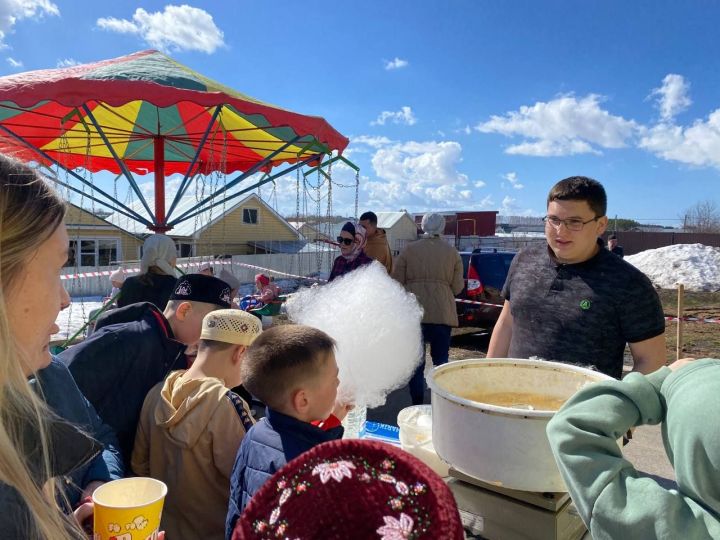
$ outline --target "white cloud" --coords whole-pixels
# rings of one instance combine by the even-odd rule
[[[509,196],[504,196],[501,206],[501,210],[503,214],[507,215],[518,210],[517,199],[513,198]]]
[[[204,10],[186,5],[167,5],[162,12],[148,12],[141,8],[137,8],[131,20],[110,17],[97,19],[97,27],[113,32],[122,33],[137,34],[151,46],[167,52],[172,51],[194,50],[210,54],[220,47],[224,46],[224,34],[216,25],[212,16]]]
[[[481,188],[486,186],[486,182],[482,181],[483,180],[479,180],[473,183],[476,188]]]
[[[385,111],[381,112],[377,119],[370,124],[373,125],[385,125],[388,120],[395,124],[414,125],[417,121],[417,120],[412,111],[411,107],[407,106],[403,106],[400,111],[395,112],[389,111]]]
[[[466,175],[458,171],[458,167],[462,160],[462,146],[456,141],[431,141],[423,142],[409,141],[381,147],[374,154],[371,161],[377,180],[366,182],[363,188],[368,194],[370,204],[374,207],[383,208],[412,207],[416,209],[461,208],[484,208],[493,203],[490,197],[475,202],[472,188],[484,186],[484,182],[478,181],[471,183]]]
[[[698,120],[688,127],[677,126],[669,123],[661,123],[649,129],[639,142],[639,147],[649,151],[665,159],[697,166],[710,166],[720,169],[720,109],[716,109],[708,116],[707,120]]]
[[[655,97],[657,106],[660,112],[661,119],[666,122],[671,121],[676,115],[685,110],[692,104],[692,100],[688,96],[690,85],[681,75],[675,74],[669,74],[664,77],[661,87],[653,89],[649,97]]]
[[[359,144],[366,145],[373,148],[379,148],[391,144],[392,142],[388,137],[382,136],[377,136],[361,135],[354,137],[350,137],[350,143],[353,145]]]
[[[517,177],[517,173],[513,172],[509,172],[502,177],[509,182],[514,189],[520,190],[524,188],[524,184],[520,183]]]
[[[409,66],[409,61],[396,57],[390,61],[385,61],[385,70],[394,70],[403,68]]]
[[[482,209],[483,208],[490,208],[495,206],[495,203],[491,195],[488,195],[482,199],[478,204],[477,207]]]
[[[7,57],[6,59],[9,65],[14,68],[18,68],[23,67],[23,62],[15,59],[11,57]]]
[[[526,140],[506,148],[505,153],[539,156],[558,156],[585,153],[600,153],[599,148],[621,148],[626,146],[639,130],[639,126],[633,121],[612,115],[601,107],[602,98],[594,93],[578,99],[572,95],[565,95],[548,102],[538,102],[531,106],[523,106],[517,111],[510,111],[504,116],[493,116],[487,121],[476,126],[477,130],[484,133],[497,133],[510,137],[520,136]]]
[[[40,19],[46,15],[53,16],[59,16],[60,12],[57,5],[47,0],[0,0],[0,48],[6,47],[4,41],[8,34],[11,33],[16,23],[21,20],[26,19]]]
[[[56,67],[59,68],[72,67],[78,65],[80,65],[80,62],[72,58],[67,58],[63,59],[59,59],[56,64]]]

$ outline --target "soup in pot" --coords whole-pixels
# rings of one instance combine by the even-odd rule
[[[486,404],[524,410],[558,411],[568,398],[560,398],[556,396],[531,393],[511,392],[494,392],[477,391],[458,394],[462,398]]]

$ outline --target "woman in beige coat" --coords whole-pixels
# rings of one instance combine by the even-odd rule
[[[462,259],[457,250],[439,237],[444,232],[445,220],[441,214],[429,213],[422,218],[422,228],[425,233],[425,237],[408,245],[394,262],[392,275],[410,292],[414,293],[424,310],[424,314],[421,326],[424,344],[429,343],[431,356],[434,365],[440,365],[448,362],[451,332],[451,328],[458,326],[458,321],[455,302],[455,295],[461,292],[464,286]],[[425,388],[424,371],[425,363],[423,360],[410,381],[410,391],[413,404],[422,404],[424,397]]]

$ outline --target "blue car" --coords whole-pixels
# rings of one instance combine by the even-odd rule
[[[471,252],[460,252],[463,263],[465,286],[463,290],[456,298],[466,302],[456,302],[459,323],[460,327],[469,327],[492,328],[498,318],[504,301],[501,294],[515,252],[482,249],[477,249]]]

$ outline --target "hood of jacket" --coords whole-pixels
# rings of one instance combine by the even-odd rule
[[[720,432],[715,422],[720,416],[720,360],[710,359],[702,359],[694,362],[668,375],[661,386],[661,393],[665,401],[666,415],[662,430],[666,451],[676,473],[677,483],[681,490],[713,510],[716,514],[720,513]]]
[[[187,371],[175,371],[168,376],[163,385],[160,395],[158,405],[155,409],[154,418],[156,425],[164,430],[168,438],[182,448],[192,448],[206,429],[215,411],[226,398],[228,390],[224,385],[223,381],[210,377],[188,380],[183,377]]]

